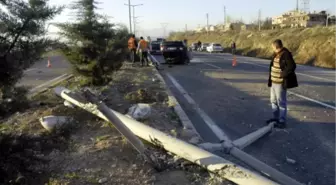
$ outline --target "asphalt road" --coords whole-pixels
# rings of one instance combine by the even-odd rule
[[[165,65],[161,72],[165,80],[203,139],[208,142],[218,142],[219,140],[208,125],[214,123],[232,140],[239,138],[265,125],[265,121],[272,116],[269,100],[270,93],[267,85],[269,61],[255,58],[237,56],[238,65],[232,68],[232,54],[224,54],[194,53],[194,57],[190,65],[175,65],[171,68]],[[335,184],[335,71],[307,66],[298,65],[297,72],[299,87],[291,90],[288,96],[288,128],[284,130],[276,130],[243,150],[260,160],[302,183],[313,185],[330,185]],[[154,56],[160,62],[165,62],[161,56]],[[287,158],[295,160],[295,164],[288,162]],[[181,87],[177,88],[176,84]]]
[[[25,86],[30,89],[38,87],[43,85],[64,74],[67,73],[69,74],[71,67],[69,63],[65,61],[65,59],[61,56],[52,56],[51,58],[50,56],[51,67],[47,68],[48,60],[49,59],[44,59],[35,63],[32,67],[28,69],[24,72],[24,76],[18,84],[20,86]]]

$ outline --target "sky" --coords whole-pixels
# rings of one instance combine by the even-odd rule
[[[208,12],[209,18],[209,24],[214,25],[223,23],[224,19],[224,5],[226,8],[226,14],[236,20],[241,19],[248,23],[257,19],[259,8],[261,11],[261,16],[262,18],[280,15],[285,12],[296,8],[296,0],[211,0],[131,0],[131,5],[142,4],[144,5],[135,7],[135,16],[140,16],[137,19],[138,23],[135,28],[141,36],[147,36],[149,35],[154,37],[161,36],[164,34],[162,23],[166,23],[166,35],[171,31],[181,31],[186,29],[190,30],[198,27],[198,26],[206,26],[206,15]],[[128,6],[123,4],[128,4],[128,0],[98,0],[102,3],[99,6],[98,12],[108,16],[111,22],[124,24],[129,28],[129,15]],[[317,11],[326,10],[335,15],[335,0],[310,0],[309,6],[311,11]],[[65,10],[51,22],[65,22],[70,20],[71,18],[69,10]],[[68,5],[74,0],[51,0],[49,4],[58,5]],[[55,32],[57,29],[50,25],[50,31]],[[299,4],[302,8],[301,3]]]

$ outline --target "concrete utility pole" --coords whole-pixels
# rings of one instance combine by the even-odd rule
[[[226,25],[226,7],[224,5],[224,25]]]
[[[134,5],[130,4],[130,1],[131,0],[128,0],[129,3],[128,4],[124,4],[129,7],[129,17],[130,29],[130,33],[132,33],[136,34],[135,33],[135,17],[136,19],[135,14],[135,7],[137,6],[141,6],[144,4],[138,4]],[[131,6],[133,9],[133,32],[132,31],[132,19],[131,10]]]
[[[209,34],[209,16],[207,12],[206,17],[207,21],[207,25],[206,30],[207,28],[207,34]]]
[[[129,29],[130,33],[132,33],[132,25],[131,21],[132,23],[131,16],[131,4],[130,0],[128,0],[129,12],[129,27],[130,31]]]
[[[259,9],[258,15],[258,19],[259,31],[261,30],[261,10]]]
[[[161,25],[163,29],[163,37],[167,36],[166,35],[166,28],[168,24],[169,23],[161,23]]]
[[[329,14],[328,14],[326,18],[326,27],[328,27],[329,18],[332,16]]]

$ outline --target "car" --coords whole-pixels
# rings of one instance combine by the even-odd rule
[[[209,53],[218,52],[223,52],[224,50],[222,46],[220,45],[222,44],[215,43],[211,43],[206,49]]]
[[[207,47],[211,44],[207,43],[202,43],[200,48],[198,49],[201,51],[207,51]]]
[[[163,54],[162,53],[160,49],[160,42],[156,41],[152,41],[150,44],[150,49],[149,53],[153,55],[159,54]]]
[[[163,43],[162,41],[160,48],[163,56],[167,64],[168,63],[172,63],[177,64],[177,63],[182,64],[191,62],[190,61],[188,55],[188,50],[183,41],[164,41]]]
[[[196,51],[198,47],[198,43],[192,43],[190,47],[192,51]]]

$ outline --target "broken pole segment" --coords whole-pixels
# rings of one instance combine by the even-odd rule
[[[246,147],[262,137],[268,133],[271,132],[274,126],[274,123],[270,123],[270,124],[255,131],[249,134],[238,139],[233,141],[232,144],[236,147],[240,149],[242,149]]]
[[[249,170],[235,164],[209,152],[183,141],[173,137],[167,134],[146,125],[128,117],[111,109],[108,109],[113,113],[136,135],[141,138],[154,144],[159,143],[166,150],[189,161],[199,165],[218,175],[223,178],[231,181],[237,184],[242,185],[277,185],[279,184],[265,177],[258,173]],[[75,98],[68,95],[71,91],[63,87],[55,87],[55,93],[66,100],[79,107],[96,115],[104,120],[109,121],[100,111],[89,106],[78,98]]]
[[[104,102],[99,100],[92,92],[87,89],[83,92],[84,97],[98,109],[108,120],[128,141],[142,156],[145,160],[146,161],[150,163],[157,171],[161,171],[162,170],[158,161],[154,155],[150,155],[150,153],[138,137],[135,136],[132,131],[128,129],[120,119],[112,112],[109,109]]]

